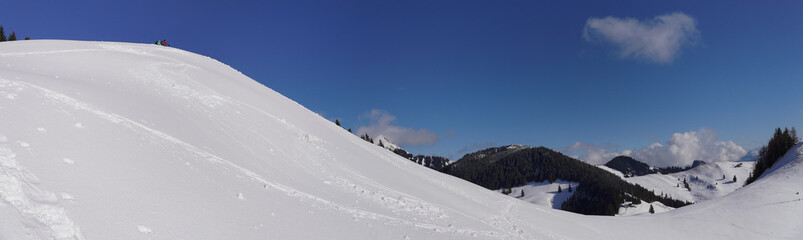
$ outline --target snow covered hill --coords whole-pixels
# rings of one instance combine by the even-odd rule
[[[0,239],[645,239],[800,239],[803,209],[798,192],[803,191],[803,151],[799,145],[781,162],[785,164],[752,184],[723,197],[662,214],[622,217],[583,216],[527,203],[430,170],[358,138],[293,101],[213,59],[177,49],[146,44],[41,40],[0,42]]]
[[[542,206],[555,209],[560,210],[563,203],[573,195],[574,191],[569,191],[570,187],[574,189],[578,187],[579,183],[559,180],[554,181],[556,182],[551,183],[547,181],[541,182],[531,182],[526,185],[510,188],[510,196],[518,198],[523,201]],[[557,192],[559,187],[562,188],[561,192]],[[497,190],[501,193],[504,190]],[[522,192],[524,192],[524,196],[522,196]]]
[[[666,195],[674,199],[695,203],[724,196],[742,187],[745,179],[749,176],[753,169],[756,161],[720,162],[707,163],[696,160],[689,170],[667,174],[659,173],[667,169],[652,168],[632,158],[619,156],[605,165],[597,166],[618,176],[629,183],[637,184],[660,195]],[[650,204],[660,207],[660,211],[656,208],[656,212],[662,212],[675,209],[656,202],[650,203],[645,202],[638,204],[622,204],[618,215],[624,216],[647,213]],[[616,170],[608,166],[618,158],[620,170]],[[636,166],[642,164],[640,167],[629,167],[628,164]],[[636,163],[622,163],[628,160]],[[620,171],[629,172],[627,174]],[[653,173],[646,174],[648,171]]]
[[[723,196],[732,192],[744,185],[744,180],[747,179],[756,162],[715,162],[702,165],[683,172],[668,174],[652,174],[641,176],[626,178],[624,180],[634,184],[638,184],[659,194],[663,193],[668,195],[675,199],[694,202],[699,202],[712,199]],[[689,189],[685,188],[684,179],[688,183]],[[736,182],[732,181],[736,175]]]

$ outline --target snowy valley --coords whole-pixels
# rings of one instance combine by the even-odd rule
[[[554,209],[563,192],[547,198],[528,193],[519,200],[515,190],[508,196],[430,169],[363,140],[289,99],[215,59],[178,49],[148,44],[47,40],[0,43],[0,239],[731,239],[803,239],[803,195],[803,143],[799,143],[754,184],[736,190],[751,167],[746,163],[737,169],[732,162],[708,164],[684,173],[624,179],[675,197],[699,203],[663,213],[613,217],[582,215]],[[677,187],[678,179],[685,176],[700,179],[689,183],[694,192]],[[526,192],[536,188],[551,189],[556,187],[546,182],[523,187]],[[729,183],[734,174],[740,181]]]

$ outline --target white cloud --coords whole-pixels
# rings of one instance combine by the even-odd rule
[[[702,128],[697,131],[692,131],[681,133],[674,133],[666,143],[662,144],[657,142],[650,145],[633,151],[627,150],[619,152],[609,152],[610,147],[600,146],[578,142],[564,149],[564,153],[569,154],[580,153],[578,158],[592,164],[603,164],[616,156],[623,155],[631,156],[635,159],[656,167],[677,166],[686,166],[691,164],[695,160],[703,160],[707,162],[728,161],[737,161],[748,153],[745,149],[731,141],[719,141],[717,131],[707,128]]]
[[[706,128],[702,128],[698,131],[691,131],[683,133],[674,133],[665,145],[655,143],[648,147],[634,151],[630,156],[655,166],[682,166],[691,164],[695,160],[703,160],[708,162],[729,161],[736,161],[748,153],[745,149],[731,141],[717,141],[718,133],[712,129]]]
[[[631,151],[627,150],[619,152],[617,151],[609,151],[612,149],[619,148],[609,144],[605,146],[597,146],[593,144],[578,142],[562,149],[561,152],[583,161],[590,164],[595,165],[602,165],[617,156],[624,155],[629,155]],[[575,155],[580,154],[582,155]]]
[[[403,146],[411,146],[430,145],[435,143],[439,140],[437,134],[426,129],[414,129],[393,125],[393,123],[396,119],[396,117],[383,110],[373,109],[369,112],[362,115],[370,120],[370,126],[362,126],[357,129],[358,136],[366,133],[372,137],[383,135],[395,144]]]
[[[695,43],[699,38],[699,32],[696,27],[696,20],[690,16],[680,12],[658,16],[651,20],[640,21],[632,18],[618,18],[610,16],[602,18],[589,18],[583,30],[583,38],[589,42],[601,40],[612,43],[619,48],[619,57],[626,58],[642,59],[659,63],[671,63],[679,54],[680,50],[684,45]]]

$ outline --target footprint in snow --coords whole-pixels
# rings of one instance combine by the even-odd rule
[[[72,160],[68,158],[63,158],[64,163],[71,165],[75,164],[74,160]]]
[[[244,200],[244,195],[241,193],[237,193],[236,197],[241,200]]]
[[[22,147],[26,148],[30,147],[30,144],[26,143],[28,142],[18,141],[19,145]]]
[[[79,122],[77,124],[76,122],[74,126],[78,128],[84,128],[83,124]]]
[[[151,229],[147,227],[142,225],[138,225],[137,227],[138,229],[141,233],[150,234],[152,233],[152,230]]]
[[[60,194],[62,199],[67,200],[74,200],[74,197],[71,195],[66,193],[62,193]]]
[[[41,127],[40,127],[36,129],[38,130],[37,131],[41,132],[42,133],[46,133],[47,130],[45,128]]]

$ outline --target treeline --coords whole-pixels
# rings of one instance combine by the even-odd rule
[[[0,42],[9,41],[16,41],[17,39],[16,33],[12,31],[12,32],[10,35],[6,36],[5,31],[2,25],[0,25]],[[29,40],[30,39],[29,37],[25,37],[25,40]]]
[[[440,172],[443,168],[449,164],[450,160],[444,157],[438,156],[413,155],[405,150],[400,148],[393,150],[393,152],[400,156],[404,157],[423,166],[433,169]]]
[[[692,164],[693,165],[682,167],[672,166],[661,168],[657,168],[657,172],[663,174],[669,174],[681,172],[689,170],[701,165],[705,165],[706,163],[705,161],[699,160],[694,160]]]
[[[652,168],[647,164],[634,159],[628,156],[617,156],[604,165],[620,172],[626,177],[640,176],[657,173],[668,174],[686,171],[701,165],[707,164],[701,160],[695,160],[692,165],[683,167],[672,166],[661,168]]]
[[[626,201],[635,201],[639,199],[651,202],[658,201],[668,206],[675,207],[681,207],[692,203],[672,199],[667,196],[658,196],[654,193],[640,186],[627,183],[617,176],[597,167],[569,157],[545,147],[531,148],[515,148],[503,147],[487,149],[474,154],[467,155],[454,163],[445,167],[442,171],[492,190],[503,189],[524,185],[530,182],[555,181],[559,179],[580,183],[575,192],[561,207],[564,210],[582,214],[597,215],[614,215],[618,213],[619,206]]]
[[[780,128],[776,128],[772,138],[769,141],[767,145],[761,147],[758,160],[751,174],[745,182],[745,186],[753,182],[782,157],[797,143],[799,139],[794,127],[790,130],[785,127],[782,132]]]

